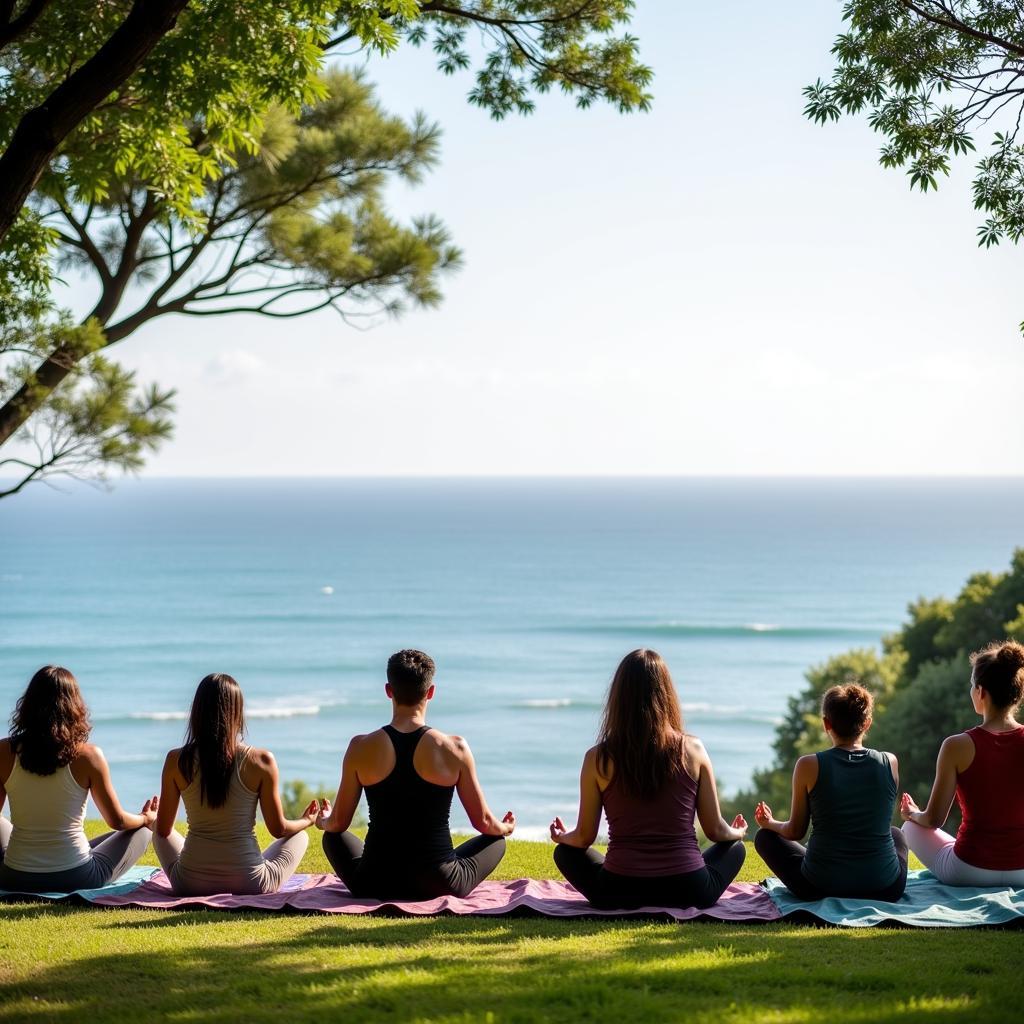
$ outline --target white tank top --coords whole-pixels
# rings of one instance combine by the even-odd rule
[[[83,828],[88,792],[74,779],[69,766],[59,767],[50,775],[42,776],[24,770],[17,756],[5,786],[10,803],[11,838],[4,856],[4,864],[12,870],[37,873],[65,871],[89,863],[90,847]]]

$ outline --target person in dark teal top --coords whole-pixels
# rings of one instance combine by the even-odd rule
[[[828,689],[822,701],[823,726],[832,743],[831,749],[798,758],[794,769],[790,819],[777,821],[767,803],[759,802],[754,815],[760,829],[755,837],[755,850],[797,899],[814,900],[829,896],[858,897],[893,902],[903,896],[907,875],[908,846],[902,831],[892,826],[898,783],[898,766],[896,756],[864,747],[863,740],[872,723],[873,700],[869,692],[855,683]],[[800,843],[810,824],[812,831],[806,848]]]

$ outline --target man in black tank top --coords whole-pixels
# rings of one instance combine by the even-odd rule
[[[427,703],[434,696],[434,663],[426,653],[404,649],[388,659],[386,693],[392,703],[392,722],[369,734],[353,737],[345,754],[340,785],[333,809],[325,800],[316,825],[324,831],[323,848],[332,867],[354,896],[390,900],[422,900],[444,895],[466,896],[495,869],[505,853],[504,837],[512,833],[516,820],[510,810],[500,821],[487,806],[468,744],[462,737],[446,735],[425,725]],[[452,795],[456,790],[474,828],[481,834],[454,848],[449,823]],[[365,844],[347,830],[365,789],[369,813],[369,824]]]

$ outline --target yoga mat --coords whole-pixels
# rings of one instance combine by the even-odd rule
[[[705,920],[736,922],[766,922],[780,919],[779,912],[761,887],[750,883],[733,883],[715,906],[704,910],[654,907],[625,911],[595,910],[566,882],[528,879],[482,882],[467,899],[447,896],[419,902],[383,901],[353,898],[334,875],[296,875],[277,893],[253,896],[218,895],[202,897],[182,897],[174,895],[161,872],[137,888],[124,894],[101,894],[92,902],[107,907],[139,907],[159,909],[203,908],[226,910],[246,909],[283,910],[331,914],[366,914],[379,913],[416,916],[444,914],[491,916],[510,914],[527,914],[554,917],[643,917],[676,921]]]
[[[77,890],[69,893],[25,893],[14,890],[0,890],[0,899],[11,897],[41,899],[58,901],[76,898],[92,903],[99,903],[104,896],[123,896],[131,893],[158,873],[158,869],[151,867],[136,867],[129,868],[117,881],[101,888]]]
[[[765,884],[766,890],[782,917],[797,920],[809,916],[828,923],[845,927],[870,927],[885,924],[894,924],[925,928],[964,928],[986,926],[1016,927],[1024,924],[1024,891],[1007,888],[958,887],[943,885],[929,871],[910,871],[905,895],[897,902],[832,897],[818,901],[806,902],[795,899],[777,878],[769,878]]]

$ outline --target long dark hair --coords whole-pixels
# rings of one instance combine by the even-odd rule
[[[638,649],[627,655],[618,666],[610,687],[601,723],[598,744],[598,767],[607,776],[609,761],[614,768],[615,779],[629,795],[642,799],[654,798],[674,773],[682,768],[681,737],[683,733],[683,720],[677,695],[667,666],[659,654],[649,649]]]
[[[198,768],[201,800],[209,807],[216,808],[225,804],[240,738],[245,730],[242,689],[233,677],[222,673],[214,673],[203,678],[197,688],[192,704],[185,742],[179,753],[178,768],[187,782],[191,783]]]
[[[31,679],[12,716],[10,742],[24,769],[35,774],[46,776],[67,765],[77,756],[80,748],[88,739],[91,729],[88,710],[73,674],[65,668],[51,665],[39,669]]]

